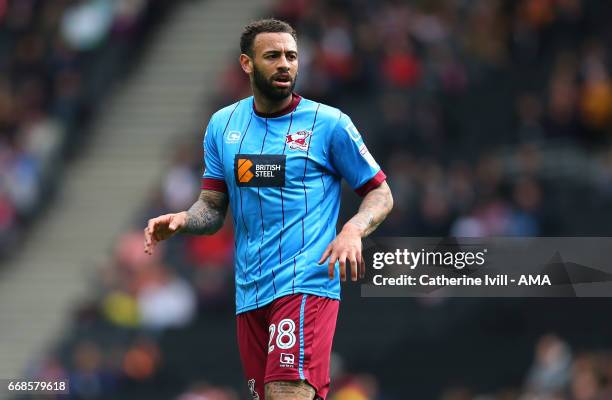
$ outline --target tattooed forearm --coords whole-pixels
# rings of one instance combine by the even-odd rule
[[[223,224],[227,210],[228,202],[227,194],[215,191],[203,190],[198,199],[187,212],[187,221],[181,232],[201,235],[212,234],[219,230]]]
[[[277,381],[273,382],[270,382],[265,385],[265,398],[268,400],[310,400],[314,399],[315,394],[315,389],[305,381]]]
[[[393,198],[389,187],[385,181],[379,187],[369,192],[363,199],[357,214],[347,222],[359,228],[362,237],[366,237],[370,234],[382,223],[393,207]]]

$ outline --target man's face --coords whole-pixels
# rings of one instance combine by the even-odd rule
[[[274,100],[281,100],[291,95],[293,91],[297,77],[298,63],[297,45],[292,36],[288,33],[261,33],[256,36],[253,44],[252,73],[253,83],[260,93],[269,99]]]

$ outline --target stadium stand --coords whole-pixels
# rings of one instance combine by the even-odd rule
[[[138,52],[153,29],[168,12],[171,7],[169,3],[157,0],[107,2],[81,1],[49,1],[25,0],[0,2],[0,68],[2,75],[0,92],[0,257],[6,257],[17,248],[29,226],[45,208],[61,183],[63,163],[78,152],[87,132],[84,128],[112,85],[137,61]]]

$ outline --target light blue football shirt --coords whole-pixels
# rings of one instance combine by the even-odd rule
[[[202,189],[227,191],[234,223],[235,253],[236,314],[261,307],[282,296],[301,292],[340,300],[340,283],[337,262],[334,280],[329,280],[327,264],[317,264],[326,247],[336,237],[336,226],[340,205],[342,177],[361,195],[381,184],[386,177],[367,149],[361,136],[349,118],[338,109],[294,95],[292,103],[284,110],[268,116],[255,111],[253,97],[246,98],[216,112],[211,118],[204,137],[204,154],[205,166]]]

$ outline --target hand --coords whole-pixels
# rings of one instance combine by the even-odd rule
[[[351,271],[351,280],[354,281],[365,276],[365,262],[362,255],[361,233],[357,227],[347,223],[338,235],[327,247],[318,263],[321,264],[329,257],[328,268],[329,279],[334,279],[335,262],[339,260],[340,268],[340,277],[342,281],[346,281],[346,268],[347,260],[350,265]]]
[[[187,212],[180,212],[182,213],[170,214],[166,214],[149,220],[147,226],[144,230],[144,252],[151,255],[156,244],[161,241],[167,239],[172,236],[185,226],[187,219]]]

